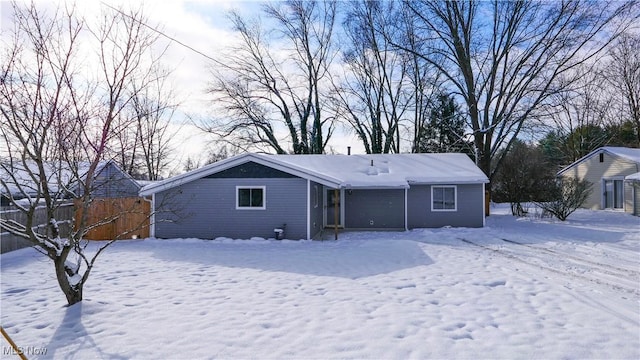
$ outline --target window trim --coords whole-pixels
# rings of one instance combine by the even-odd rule
[[[235,200],[236,210],[266,210],[266,186],[254,186],[240,185],[235,187]],[[245,189],[261,189],[263,198],[262,205],[261,207],[253,206],[239,206],[239,190],[243,190]]]
[[[456,212],[457,210],[458,195],[457,194],[457,185],[432,185],[431,188],[431,211],[434,212]],[[436,189],[437,188],[453,188],[454,190],[454,208],[452,209],[438,209],[434,208],[434,189]]]

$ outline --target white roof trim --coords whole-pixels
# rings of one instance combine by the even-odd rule
[[[467,159],[454,170],[465,169],[465,174],[460,178],[456,179],[457,175],[432,177],[431,179],[423,178],[418,174],[410,174],[403,178],[389,178],[379,181],[362,181],[348,176],[342,177],[340,170],[326,173],[322,169],[327,167],[327,161],[317,169],[312,165],[313,161],[292,161],[294,155],[282,155],[252,154],[248,153],[214,163],[178,176],[145,186],[140,191],[140,196],[146,196],[173,188],[181,185],[228,169],[249,162],[253,162],[309,180],[331,188],[354,189],[406,189],[412,184],[479,184],[488,182],[486,176],[465,156],[461,159]],[[348,157],[360,164],[369,162],[369,155]],[[384,166],[388,163],[388,159],[379,156],[374,160]],[[438,163],[450,161],[451,158],[443,159],[437,158]],[[475,168],[469,172],[469,165]],[[386,173],[390,172],[387,167]],[[329,156],[339,156],[337,155],[325,155]]]
[[[308,179],[326,186],[335,187],[339,187],[341,182],[337,179],[308,171],[302,171],[291,166],[279,163],[271,157],[261,156],[258,154],[247,153],[220,161],[168,179],[145,186],[140,191],[140,196],[146,196],[176,187],[181,185],[231,168],[249,162],[254,162],[263,165],[303,178]]]

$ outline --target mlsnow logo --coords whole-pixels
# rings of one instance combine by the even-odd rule
[[[11,355],[16,356],[20,355],[39,356],[45,356],[47,353],[47,347],[36,347],[32,346],[22,347],[18,347],[17,350],[10,346],[3,346],[2,351],[2,355]]]

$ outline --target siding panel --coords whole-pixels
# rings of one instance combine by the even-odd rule
[[[140,187],[137,183],[117,168],[113,163],[109,162],[105,167],[103,167],[95,178],[93,185],[92,196],[100,198],[110,198],[133,197],[137,197]]]
[[[347,190],[345,193],[345,228],[350,229],[404,229],[404,189],[373,189],[371,190]]]
[[[306,239],[306,227],[307,181],[300,178],[237,179],[221,178],[203,178],[156,194],[155,236],[160,238],[189,237],[208,239],[223,237],[242,239],[254,237],[274,238],[274,228],[279,228],[286,224],[285,239]],[[266,210],[236,210],[236,186],[266,186]]]
[[[484,196],[482,184],[466,184],[462,185],[456,185],[457,189],[457,211],[453,211],[431,212],[431,185],[413,185],[408,191],[408,199],[407,203],[408,211],[408,226],[410,229],[417,228],[434,228],[446,226],[463,227],[482,227],[484,220]]]

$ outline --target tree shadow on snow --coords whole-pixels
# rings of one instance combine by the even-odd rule
[[[85,300],[72,306],[66,307],[64,317],[47,345],[45,346],[47,350],[46,357],[51,358],[79,359],[94,358],[126,359],[127,358],[116,354],[104,352],[98,345],[82,323],[82,318],[83,314],[91,313],[91,311],[87,312],[87,307],[91,308],[92,304],[85,304]],[[56,354],[59,350],[60,354]]]
[[[396,240],[384,241],[340,241],[336,242],[304,241],[300,242],[290,241],[281,242],[275,241],[263,241],[259,242],[238,240],[229,242],[202,240],[187,240],[179,247],[180,251],[176,251],[176,246],[154,246],[154,255],[165,261],[180,261],[237,268],[251,268],[266,271],[287,272],[320,276],[328,276],[354,279],[372,276],[432,264],[433,260],[425,253],[418,243],[411,241]],[[183,240],[165,240],[177,244]]]

